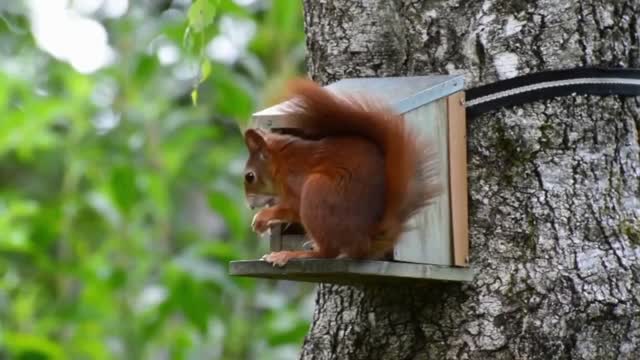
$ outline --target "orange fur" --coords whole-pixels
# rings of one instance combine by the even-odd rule
[[[436,181],[435,153],[430,145],[415,135],[415,131],[406,125],[403,118],[370,99],[350,97],[338,97],[309,80],[298,80],[291,83],[292,102],[287,115],[295,119],[312,138],[247,130],[245,134],[250,153],[246,169],[259,179],[252,183],[245,182],[245,190],[248,197],[265,193],[276,199],[274,207],[262,209],[254,219],[254,229],[259,232],[265,231],[270,222],[300,222],[314,244],[314,250],[309,252],[283,252],[267,255],[266,260],[282,266],[291,258],[310,257],[333,258],[339,256],[354,258],[378,258],[393,248],[410,217],[439,194],[440,189]]]

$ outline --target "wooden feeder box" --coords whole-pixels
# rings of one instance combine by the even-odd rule
[[[392,109],[403,116],[410,125],[436,143],[438,148],[441,183],[445,189],[434,203],[425,208],[411,220],[411,230],[403,234],[393,251],[393,258],[389,260],[308,259],[291,260],[285,267],[275,267],[262,260],[231,261],[230,266],[231,275],[340,284],[408,281],[414,283],[427,283],[433,281],[470,281],[473,274],[468,262],[469,251],[467,197],[466,124],[462,76],[440,75],[429,76],[344,79],[324,87],[337,94],[369,95],[387,102]],[[284,102],[256,113],[252,117],[252,127],[279,132],[294,132],[299,127],[283,114]],[[277,225],[269,233],[270,251],[301,250],[305,241],[303,228],[299,226]]]

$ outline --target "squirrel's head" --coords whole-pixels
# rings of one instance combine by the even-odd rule
[[[247,129],[244,135],[245,142],[250,155],[245,165],[244,178],[244,186],[246,199],[249,207],[252,209],[273,205],[277,197],[276,191],[272,177],[272,156],[270,152],[266,138],[267,134],[263,131],[258,129]]]

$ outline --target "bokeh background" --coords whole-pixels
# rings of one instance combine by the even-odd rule
[[[251,213],[244,204],[241,173],[247,154],[239,131],[253,112],[278,100],[284,80],[304,73],[304,40],[301,1],[283,0],[0,0],[0,359],[296,359],[313,311],[312,285],[228,277],[229,260],[261,256],[268,246],[250,231]]]

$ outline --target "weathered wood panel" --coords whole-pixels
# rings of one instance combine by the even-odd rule
[[[448,144],[447,103],[446,98],[442,98],[403,115],[407,122],[413,126],[425,137],[436,144],[439,158],[439,180],[443,187],[443,192],[433,204],[425,208],[410,221],[411,231],[403,234],[394,251],[394,259],[399,261],[414,262],[442,265],[452,265],[452,255],[449,188]]]

